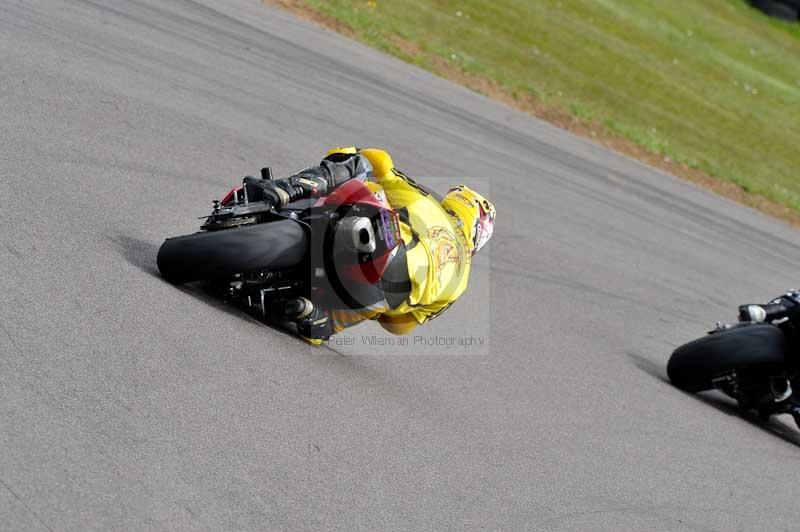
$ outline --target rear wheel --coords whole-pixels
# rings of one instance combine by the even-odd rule
[[[307,253],[307,238],[300,224],[290,219],[261,224],[211,232],[203,232],[167,239],[158,251],[157,264],[164,279],[176,284],[229,277],[237,274],[263,270],[275,270],[294,267],[302,262]]]
[[[714,388],[713,379],[733,370],[741,371],[748,370],[760,373],[764,372],[769,373],[772,368],[780,372],[787,364],[788,343],[785,333],[776,326],[761,323],[742,326],[710,334],[679,347],[673,353],[668,363],[667,372],[670,380],[675,386],[688,391],[696,392]]]

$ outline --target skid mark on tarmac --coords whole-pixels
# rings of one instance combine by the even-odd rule
[[[50,532],[53,532],[53,530],[17,493],[0,477],[0,484],[34,517],[37,522]]]

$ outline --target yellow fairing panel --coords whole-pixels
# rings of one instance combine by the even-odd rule
[[[393,162],[389,154],[385,150],[372,148],[361,149],[360,154],[368,159],[373,167],[373,175],[379,179],[385,177],[390,174],[394,166]]]

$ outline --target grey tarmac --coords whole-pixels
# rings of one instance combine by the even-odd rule
[[[254,530],[429,531],[762,531],[796,530],[799,517],[797,477],[800,433],[787,418],[762,426],[713,393],[700,398],[677,391],[665,381],[665,361],[676,346],[702,334],[717,320],[733,320],[738,303],[758,301],[799,285],[800,239],[795,229],[637,163],[255,0],[4,0],[0,10],[0,531]],[[485,192],[499,209],[495,237],[476,262],[469,294],[417,334],[425,338],[484,339],[466,346],[361,343],[360,337],[390,338],[371,322],[349,332],[357,341],[313,349],[192,289],[163,283],[155,269],[155,252],[165,237],[194,231],[214,200],[242,177],[269,163],[280,176],[316,162],[336,144],[386,147],[402,170],[441,191],[460,181]]]

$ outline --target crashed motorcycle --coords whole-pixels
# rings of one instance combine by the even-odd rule
[[[263,201],[253,201],[259,189],[256,177],[248,176],[221,199],[213,201],[213,210],[196,233],[167,239],[158,250],[157,263],[161,275],[170,283],[179,284],[203,281],[208,290],[245,310],[255,317],[269,323],[279,323],[283,320],[285,301],[299,297],[306,297],[329,308],[359,307],[358,295],[382,280],[392,257],[402,247],[398,215],[389,206],[380,188],[355,179],[348,181],[324,196],[304,199],[276,208]],[[263,168],[260,179],[272,180],[271,169]]]
[[[689,392],[699,392],[715,389],[737,400],[740,407],[745,410],[755,410],[764,422],[772,415],[786,413],[791,414],[800,428],[800,399],[792,391],[800,387],[800,357],[796,356],[800,339],[800,332],[788,315],[789,311],[779,298],[765,305],[743,305],[739,307],[740,322],[733,324],[717,324],[716,328],[700,338],[679,347],[672,353],[667,366],[668,377],[675,386]],[[752,315],[758,315],[758,321],[752,321]]]

